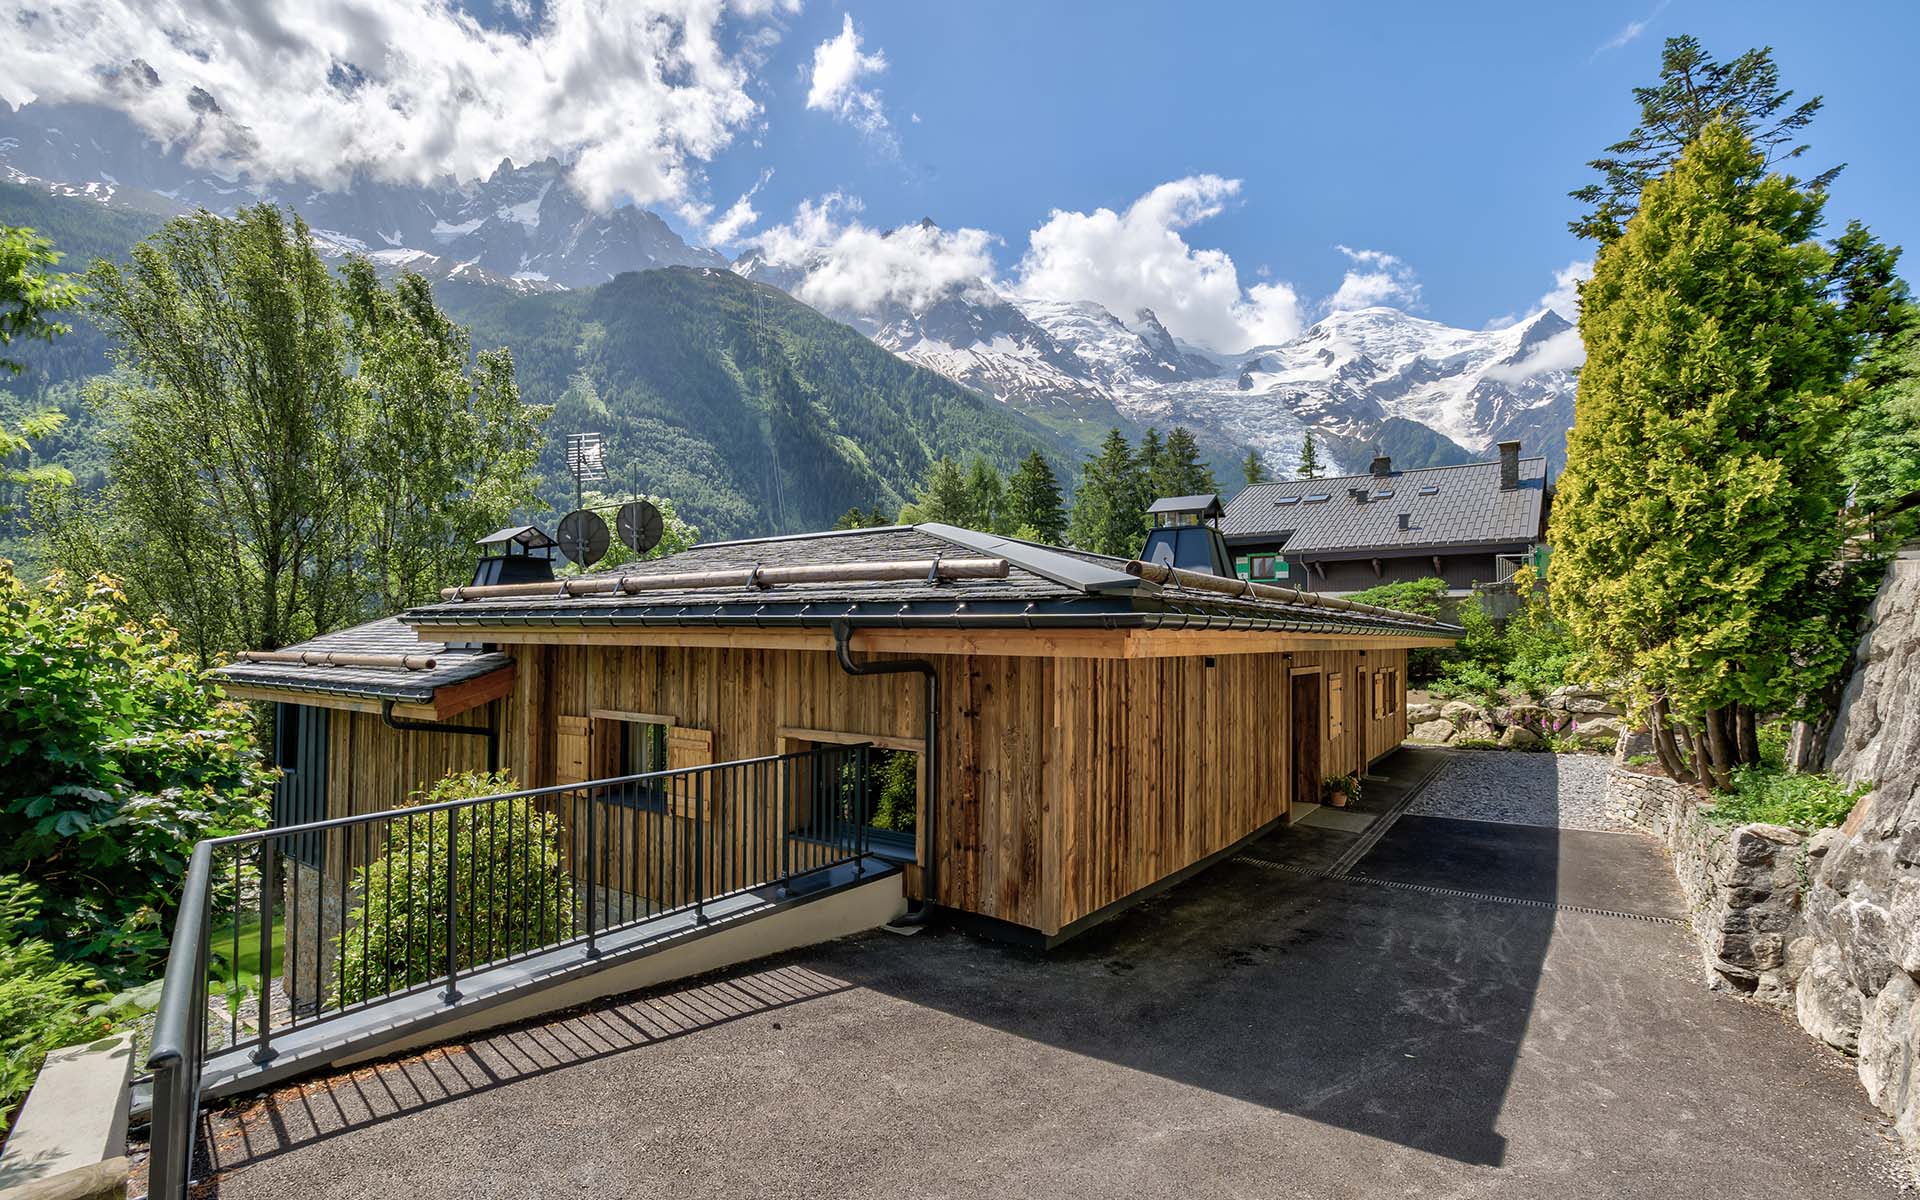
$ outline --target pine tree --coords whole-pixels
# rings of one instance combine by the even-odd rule
[[[1034,450],[1021,463],[1010,479],[1007,498],[1007,524],[1014,531],[1029,530],[1038,541],[1058,544],[1065,536],[1067,521],[1056,476],[1044,456]]]
[[[1708,125],[1667,176],[1648,183],[1622,236],[1602,247],[1583,297],[1580,326],[1586,352],[1569,452],[1551,518],[1554,597],[1593,678],[1622,680],[1633,708],[1650,715],[1662,766],[1677,777],[1726,788],[1732,766],[1757,761],[1753,714],[1798,710],[1832,678],[1849,652],[1840,599],[1826,574],[1840,547],[1843,484],[1832,442],[1846,414],[1841,382],[1857,342],[1845,312],[1826,293],[1834,259],[1814,241],[1825,196],[1765,170],[1766,159],[1732,121]]]
[[[1250,449],[1242,465],[1243,476],[1248,487],[1258,486],[1270,482],[1271,478],[1258,452]]]
[[[1005,485],[999,471],[982,456],[975,455],[968,474],[967,485],[973,524],[969,527],[988,532],[1005,532]]]
[[[1320,459],[1312,431],[1307,430],[1303,445],[1299,465],[1296,472],[1301,478],[1312,479],[1318,478],[1324,467]]]
[[[1149,494],[1149,500],[1162,496],[1174,494],[1163,490],[1166,479],[1166,457],[1162,438],[1157,428],[1149,427],[1143,437],[1136,459],[1140,473]]]
[[[1162,458],[1162,477],[1154,487],[1155,497],[1210,494],[1219,491],[1211,469],[1202,462],[1197,442],[1191,430],[1183,426],[1176,426],[1167,436]]]
[[[1648,181],[1665,174],[1711,121],[1730,120],[1757,146],[1766,168],[1795,159],[1809,148],[1796,140],[1823,106],[1819,96],[1787,109],[1793,91],[1779,89],[1778,69],[1769,47],[1750,50],[1727,62],[1717,62],[1694,37],[1682,35],[1665,41],[1659,84],[1633,90],[1642,120],[1626,138],[1608,147],[1606,155],[1589,163],[1603,178],[1569,193],[1591,209],[1568,226],[1578,236],[1604,243],[1619,237]],[[1836,166],[1802,185],[1810,191],[1823,191],[1840,172]]]
[[[903,507],[898,521],[902,524],[937,522],[968,528],[974,525],[972,498],[966,478],[957,464],[948,458],[942,457],[933,463],[917,500]]]
[[[1086,464],[1081,484],[1075,494],[1068,537],[1073,546],[1098,553],[1129,557],[1139,553],[1145,538],[1147,497],[1145,481],[1138,458],[1119,429],[1112,429],[1104,440],[1100,452]]]

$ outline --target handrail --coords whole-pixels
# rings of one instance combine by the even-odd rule
[[[176,1195],[185,1196],[191,1170],[201,1072],[205,1052],[212,846],[205,840],[195,845],[186,874],[166,967],[147,1066],[154,1074],[150,1171],[153,1195],[163,1195],[160,1181],[177,1181]]]
[[[573,946],[589,959],[601,954],[605,935],[678,914],[705,925],[708,904],[850,863],[863,872],[872,792],[871,743],[858,743],[404,807],[203,840],[195,845],[184,879],[148,1064],[153,1073],[151,1196],[176,1200],[188,1194],[203,1070],[208,1059],[210,979],[220,955],[231,972],[224,999],[229,1049],[251,1043],[256,1063],[275,1056],[274,1038],[435,988],[450,1006],[478,972]],[[258,934],[258,1028],[243,1029],[237,1011],[243,927],[250,920]],[[284,920],[283,964],[276,974],[273,953],[276,923]],[[289,857],[284,889],[279,882],[281,855]]]

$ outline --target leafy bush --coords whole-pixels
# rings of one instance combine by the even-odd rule
[[[1422,579],[1383,584],[1352,594],[1351,599],[1355,601],[1433,617],[1441,617],[1446,589],[1445,581],[1430,577]],[[1435,648],[1409,650],[1407,672],[1408,683],[1424,684],[1435,678],[1449,652]]]
[[[1874,787],[1870,781],[1849,788],[1825,774],[1790,774],[1770,767],[1740,767],[1733,772],[1733,793],[1718,798],[1705,814],[1712,819],[1731,824],[1762,822],[1807,829],[1820,829],[1838,825],[1845,820],[1859,799]]]
[[[1434,696],[1444,699],[1470,698],[1490,701],[1498,699],[1503,682],[1502,677],[1492,669],[1473,663],[1448,663],[1440,676],[1433,682],[1429,690]]]
[[[271,777],[255,745],[249,712],[207,683],[165,623],[130,621],[119,587],[104,575],[83,584],[57,576],[31,588],[0,559],[0,728],[0,871],[16,872],[42,889],[45,904],[23,922],[23,932],[51,943],[60,959],[93,962],[117,986],[150,978],[159,971],[185,862],[195,841],[264,825]]]
[[[393,821],[385,856],[355,869],[353,883],[359,898],[336,941],[344,967],[330,1000],[355,1003],[433,979],[444,972],[447,959],[447,848],[450,819],[455,851],[453,932],[458,967],[463,970],[495,958],[539,947],[568,925],[572,911],[573,881],[559,863],[559,817],[528,800],[503,801]],[[450,775],[413,799],[415,807],[509,793],[520,785],[507,773],[466,772]]]
[[[876,773],[879,777],[880,795],[872,822],[874,828],[905,833],[914,832],[917,823],[918,791],[918,768],[917,755],[909,751],[882,752]]]
[[[16,875],[0,875],[0,1132],[4,1132],[13,1109],[26,1094],[48,1050],[93,1039],[108,1031],[108,1020],[88,1013],[102,985],[80,966],[58,961],[49,942],[25,934],[35,921],[39,905],[37,889]]]
[[[1455,619],[1465,631],[1452,652],[1440,651],[1443,657],[1432,692],[1443,697],[1473,697],[1491,701],[1506,692],[1540,698],[1567,682],[1577,652],[1565,630],[1552,613],[1542,593],[1534,587],[1532,571],[1524,569],[1515,576],[1515,584],[1529,598],[1503,625],[1496,623],[1481,604],[1474,600],[1461,604]]]

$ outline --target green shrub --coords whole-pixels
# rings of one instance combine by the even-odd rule
[[[260,760],[248,711],[204,681],[196,663],[177,649],[177,634],[162,622],[135,623],[116,584],[103,576],[83,584],[57,576],[29,587],[0,559],[0,724],[0,870],[19,874],[40,888],[44,901],[22,930],[51,944],[60,959],[94,963],[117,987],[158,974],[185,864],[196,840],[259,827],[265,822],[271,772]]]
[[[78,966],[58,961],[49,942],[25,935],[39,912],[38,890],[15,875],[0,875],[0,1133],[4,1132],[13,1110],[29,1089],[47,1051],[100,1037],[111,1027],[108,1019],[88,1013],[103,988],[91,973]]]
[[[1456,748],[1467,749],[1489,750],[1499,748],[1497,741],[1491,739],[1477,738],[1466,738],[1453,740],[1449,745]]]
[[[1873,788],[1869,781],[1849,788],[1825,774],[1790,774],[1770,767],[1743,767],[1733,770],[1733,793],[1718,797],[1706,813],[1711,819],[1731,824],[1768,823],[1807,829],[1820,829],[1838,825],[1845,820],[1859,799]]]
[[[1441,699],[1465,698],[1491,701],[1498,698],[1503,681],[1494,670],[1477,664],[1455,662],[1444,665],[1441,676],[1430,685],[1430,693]]]
[[[573,882],[559,861],[559,817],[528,800],[510,800],[393,821],[385,856],[355,870],[353,882],[361,900],[351,911],[335,946],[343,967],[329,1000],[352,1004],[442,976],[447,962],[446,858],[450,818],[455,846],[454,897],[456,962],[463,971],[488,960],[539,947],[571,922]],[[470,772],[450,775],[413,800],[419,805],[502,794],[519,789],[511,775]]]
[[[1352,594],[1350,600],[1433,617],[1441,616],[1446,588],[1444,580],[1431,578],[1383,584]],[[1435,678],[1449,652],[1442,649],[1425,648],[1408,651],[1407,681],[1412,684],[1424,684]]]
[[[918,776],[917,755],[910,751],[883,752],[877,769],[880,785],[880,796],[872,822],[874,828],[905,833],[913,833],[917,825]]]

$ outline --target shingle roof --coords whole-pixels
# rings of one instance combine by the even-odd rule
[[[508,654],[454,647],[424,638],[394,616],[326,634],[284,649],[288,651],[343,652],[377,654],[432,654],[437,664],[430,670],[333,666],[313,666],[273,662],[239,662],[214,670],[214,674],[226,682],[274,689],[422,703],[430,702],[437,688],[473,679],[512,664]]]
[[[1122,571],[1125,560],[935,524],[703,544],[669,557],[595,571],[640,575],[807,564],[989,556],[1008,560],[1006,578],[786,584],[770,588],[705,588],[563,596],[558,594],[450,601],[411,609],[401,619],[425,630],[502,625],[662,625],[825,626],[836,620],[973,627],[1117,627],[1164,626],[1342,632],[1433,634],[1434,626],[1269,600],[1244,600],[1213,593],[1151,584]]]
[[[1518,488],[1502,491],[1498,461],[1393,472],[1386,476],[1359,475],[1284,482],[1248,487],[1227,504],[1219,526],[1230,542],[1248,543],[1292,529],[1283,547],[1286,555],[1329,556],[1378,550],[1404,550],[1443,546],[1529,543],[1539,539],[1546,488],[1546,459],[1520,459]],[[1368,499],[1363,503],[1350,494],[1350,488],[1366,488]],[[1400,513],[1409,513],[1408,529],[1399,528]],[[1307,496],[1328,496],[1326,500],[1308,501]]]

